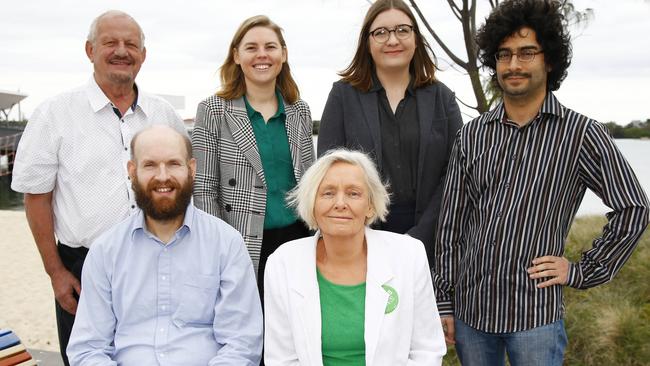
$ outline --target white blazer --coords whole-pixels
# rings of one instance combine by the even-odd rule
[[[367,246],[367,263],[364,335],[367,366],[426,365],[441,365],[446,349],[443,333],[433,291],[430,269],[423,244],[418,240],[408,236],[365,228]],[[320,233],[315,236],[292,241],[284,244],[269,257],[266,267],[264,284],[265,322],[265,343],[264,358],[266,366],[287,365],[322,366],[320,300],[316,272],[316,246]],[[388,311],[389,293],[381,286],[385,284],[397,292],[397,305],[392,311]]]

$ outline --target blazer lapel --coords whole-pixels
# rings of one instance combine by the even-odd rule
[[[261,181],[266,185],[263,168],[252,125],[247,114],[243,97],[232,100],[229,104],[231,108],[226,108],[226,121],[231,132],[234,141],[239,147],[242,153],[253,167]]]
[[[306,365],[322,366],[321,318],[321,314],[319,290],[316,275],[316,244],[320,234],[318,231],[313,238],[312,245],[306,249],[307,253],[295,262],[292,271],[295,275],[291,277],[290,289],[292,298],[296,301],[298,310],[298,316],[305,334],[301,335],[294,335],[297,343],[304,344],[306,347],[309,359]]]
[[[300,138],[300,125],[299,114],[295,107],[283,100],[285,108],[285,126],[287,134],[293,166],[294,176],[297,183],[299,180],[301,175],[300,166],[301,159]]]
[[[364,333],[366,349],[366,359],[367,365],[373,365],[373,362],[382,325],[389,297],[388,292],[381,287],[395,277],[388,259],[390,253],[386,253],[384,249],[385,244],[382,238],[375,233],[372,229],[366,228],[366,236],[368,253],[367,264],[366,289],[365,319],[364,323],[365,329]]]
[[[381,136],[378,107],[377,94],[376,92],[369,92],[365,93],[358,93],[368,129],[372,137],[374,144],[374,151],[368,152],[375,154],[377,165],[381,168],[382,160],[382,155]]]

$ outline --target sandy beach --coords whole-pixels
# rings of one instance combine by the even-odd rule
[[[0,328],[10,328],[17,334],[28,349],[34,349],[58,352],[59,347],[58,343],[54,310],[54,298],[49,279],[45,272],[26,220],[24,211],[6,211],[0,210],[0,225],[1,229],[0,240]]]

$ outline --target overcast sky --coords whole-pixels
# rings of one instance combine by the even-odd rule
[[[266,14],[284,29],[288,45],[289,61],[303,98],[311,106],[313,119],[319,119],[332,83],[338,79],[336,72],[347,66],[354,52],[362,19],[369,6],[367,0],[250,0],[228,1],[205,0],[197,1],[144,0],[94,1],[69,0],[51,1],[41,0],[3,1],[0,25],[0,90],[21,91],[30,96],[22,102],[22,112],[28,118],[36,106],[48,97],[86,82],[92,73],[92,67],[84,52],[84,42],[92,19],[105,10],[118,9],[129,13],[141,24],[146,36],[147,58],[137,78],[138,84],[147,92],[185,96],[185,109],[179,111],[183,117],[193,117],[198,102],[218,89],[218,69],[226,56],[228,44],[240,22],[251,15]],[[614,120],[622,124],[650,118],[650,2],[646,0],[573,0],[578,9],[594,8],[594,17],[585,28],[572,30],[574,59],[567,78],[557,94],[564,105],[603,122]],[[444,0],[419,0],[420,5],[428,19],[461,57],[463,53],[460,24],[450,12]],[[449,59],[438,47],[434,47],[442,71],[437,76],[469,104],[475,103],[467,77],[452,68]],[[481,19],[486,15],[485,0],[479,0]],[[475,112],[466,109],[465,121],[476,116]]]

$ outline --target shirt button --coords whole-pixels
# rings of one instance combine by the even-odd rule
[[[129,149],[126,147],[124,147],[124,150],[127,151]]]
[[[496,215],[497,217],[501,217],[502,212],[501,214],[501,212],[497,212]]]
[[[512,155],[511,159],[514,161],[515,159],[516,161],[517,156],[516,155]]]
[[[131,208],[134,209],[135,209],[135,205],[131,205]]]
[[[160,328],[159,330],[160,332],[164,332],[164,328]]]
[[[161,353],[158,355],[162,358],[166,357],[165,356],[165,353]]]
[[[505,183],[505,189],[509,189],[510,188],[510,184],[509,183]]]
[[[164,306],[161,306],[161,310],[164,310],[162,311],[166,310],[166,306],[162,305]]]
[[[161,278],[162,280],[166,280],[166,276],[162,276]]]

